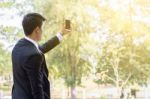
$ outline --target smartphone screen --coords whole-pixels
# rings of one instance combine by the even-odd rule
[[[71,24],[70,20],[65,20],[65,28],[67,29],[71,29]]]

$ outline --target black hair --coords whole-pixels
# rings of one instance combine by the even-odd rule
[[[28,14],[24,16],[22,23],[23,29],[26,36],[31,34],[36,27],[37,27],[41,28],[42,24],[42,22],[46,20],[43,16],[37,13],[28,13]]]

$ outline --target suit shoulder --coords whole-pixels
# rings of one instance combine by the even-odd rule
[[[12,51],[12,55],[15,54],[16,56],[16,54],[21,56],[23,57],[26,56],[24,57],[35,55],[39,55],[40,54],[37,50],[35,46],[31,43],[24,40],[25,39],[20,39],[16,44]]]

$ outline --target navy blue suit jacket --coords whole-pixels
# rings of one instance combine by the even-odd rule
[[[47,68],[45,59],[44,54],[45,53],[52,49],[57,45],[59,44],[59,41],[57,37],[55,36],[44,44],[38,47],[42,52],[43,53],[39,53],[39,52],[35,46],[29,41],[24,38],[18,41],[18,42],[13,49],[12,54],[13,76],[14,82],[12,90],[12,99],[50,99],[50,85],[48,79],[48,70]]]

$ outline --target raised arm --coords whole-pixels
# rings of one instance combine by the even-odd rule
[[[43,45],[39,46],[39,48],[42,52],[43,53],[45,54],[46,53],[58,45],[62,40],[64,35],[69,34],[71,30],[70,30],[63,28],[61,32],[62,33],[57,33],[57,35],[53,37],[53,38],[49,40],[45,43]]]
[[[45,43],[43,45],[39,46],[39,49],[44,53],[46,53],[58,45],[60,42],[57,36],[56,36],[52,38]]]

